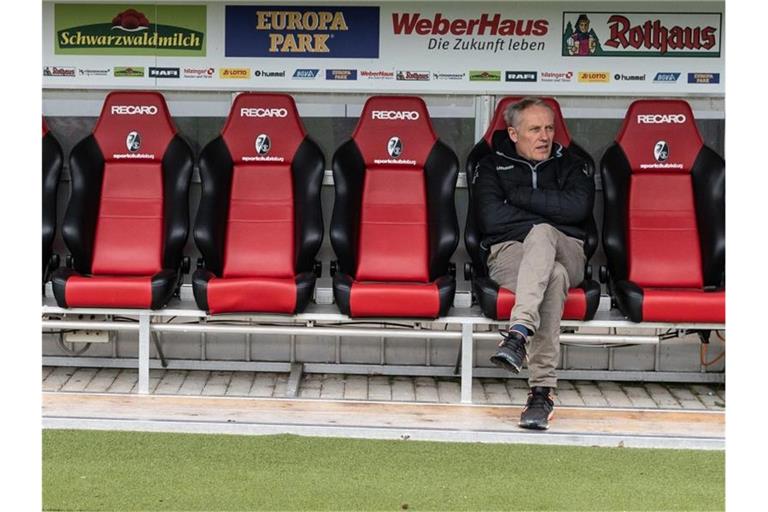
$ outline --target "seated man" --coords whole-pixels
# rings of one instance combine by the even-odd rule
[[[509,136],[495,147],[496,152],[481,159],[474,176],[473,199],[482,236],[481,248],[488,253],[487,262],[490,278],[517,295],[511,314],[509,331],[502,331],[502,339],[491,362],[517,374],[528,354],[530,394],[519,424],[522,428],[547,429],[555,406],[551,394],[556,385],[556,368],[559,358],[560,322],[568,289],[583,281],[586,258],[583,248],[585,232],[581,225],[593,211],[594,185],[588,164],[554,142],[554,112],[541,98],[528,97],[506,109],[504,116]]]

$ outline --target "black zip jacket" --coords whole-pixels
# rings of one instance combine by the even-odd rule
[[[593,178],[586,162],[558,144],[554,144],[549,158],[539,162],[533,162],[519,156],[512,141],[506,136],[494,139],[496,152],[488,155],[479,162],[473,177],[473,206],[482,236],[481,247],[487,250],[495,243],[514,240],[522,241],[535,224],[547,223],[569,236],[584,240],[586,236],[584,226],[593,210],[595,190]]]

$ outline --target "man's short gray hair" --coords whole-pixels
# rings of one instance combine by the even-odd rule
[[[538,106],[546,108],[554,114],[552,107],[544,100],[542,98],[530,96],[522,99],[518,102],[510,105],[504,110],[504,117],[507,127],[518,127],[521,113],[527,109],[534,106]]]

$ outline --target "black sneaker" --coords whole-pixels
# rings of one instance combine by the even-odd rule
[[[516,330],[511,330],[507,331],[501,331],[502,340],[497,351],[489,360],[497,366],[505,369],[516,374],[519,373],[526,356],[525,344],[527,340],[524,334]]]
[[[553,417],[554,411],[554,401],[551,393],[551,388],[534,386],[529,393],[525,409],[523,410],[519,424],[520,427],[528,429],[545,430],[549,428],[549,420]]]

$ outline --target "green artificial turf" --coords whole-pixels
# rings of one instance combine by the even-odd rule
[[[363,440],[288,436],[245,436],[49,430],[43,432],[43,505],[46,510],[530,510],[724,510],[724,451],[663,450]]]

